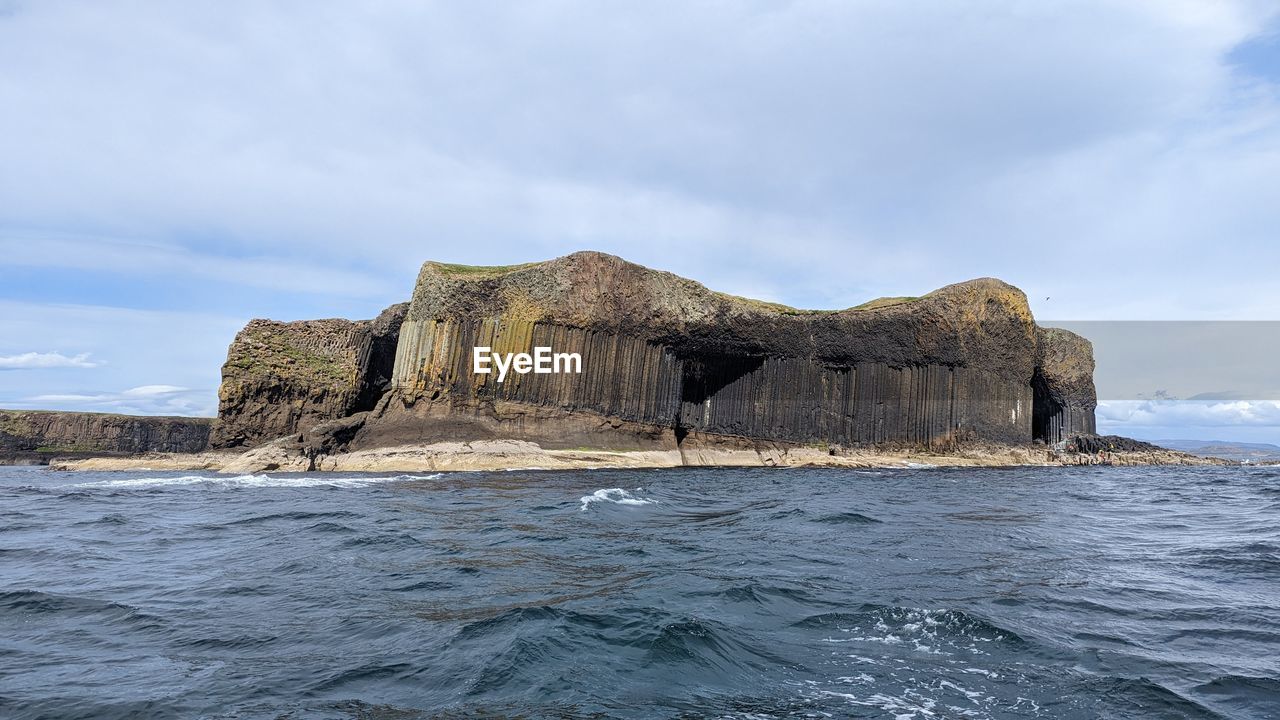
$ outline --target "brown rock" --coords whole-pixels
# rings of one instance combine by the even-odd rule
[[[1087,339],[1065,330],[1054,328],[1038,328],[1037,369],[1032,379],[1035,408],[1034,426],[1036,438],[1052,444],[1062,441],[1075,434],[1092,434],[1096,432],[1095,412],[1097,403],[1093,374],[1095,368],[1092,345]]]
[[[78,457],[109,454],[126,454],[150,452],[171,452],[192,453],[201,451],[207,445],[213,420],[208,418],[141,416],[78,412],[0,410],[0,456],[9,461],[46,462],[53,457]]]
[[[305,430],[317,424],[373,408],[389,384],[399,329],[408,305],[399,304],[387,309],[372,321],[352,321],[337,319],[291,322],[252,320],[236,337],[229,350],[219,394],[219,414],[211,444],[215,448],[250,446]]]
[[[713,292],[695,282],[599,253],[585,252],[541,263],[495,268],[474,268],[427,262],[422,269],[401,334],[392,391],[355,436],[353,448],[487,436],[533,440],[552,448],[583,444],[621,449],[667,448],[692,432],[798,443],[826,442],[852,446],[890,442],[943,445],[969,438],[1028,443],[1033,435],[1033,378],[1040,356],[1040,336],[1022,291],[995,279],[980,279],[943,288],[919,298],[891,298],[840,311],[802,310]],[[471,372],[471,349],[481,344],[498,353],[529,352],[538,345],[582,355],[582,375],[511,375],[504,382]]]

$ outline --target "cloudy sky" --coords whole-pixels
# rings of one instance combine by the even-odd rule
[[[0,406],[213,414],[220,366],[233,333],[249,318],[367,317],[406,296],[423,259],[502,265],[595,248],[697,279],[716,289],[811,307],[844,307],[881,295],[912,295],[974,276],[997,276],[1026,289],[1041,320],[1280,320],[1280,21],[1275,3],[1225,0],[842,2],[573,3],[80,2],[0,0]],[[1243,414],[1219,407],[1169,420],[1193,435],[1216,429],[1279,442],[1276,414],[1255,403]],[[1112,430],[1134,421],[1113,407],[1101,415]]]

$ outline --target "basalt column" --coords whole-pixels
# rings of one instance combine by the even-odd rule
[[[1091,376],[1058,361],[1058,346],[1035,325],[1023,292],[997,280],[981,279],[949,286],[917,298],[888,298],[840,311],[809,311],[717,293],[687,279],[635,265],[612,256],[587,252],[539,263],[502,267],[468,267],[429,262],[423,266],[397,344],[390,389],[353,443],[354,447],[484,438],[529,439],[550,447],[665,448],[689,433],[756,440],[853,445],[892,443],[935,445],[973,438],[1001,442],[1029,442],[1034,434],[1092,426]],[[481,374],[471,366],[475,347],[488,347],[490,354],[529,353],[540,347],[581,356],[581,373]]]
[[[847,367],[828,367],[798,358],[737,358],[718,356],[688,360],[684,364],[680,426],[686,430],[805,443],[819,442],[855,445],[894,443],[941,445],[963,438],[998,435],[1023,440],[1030,429],[1031,390],[1023,384],[1005,382],[984,372],[940,365],[895,367],[869,362]]]
[[[573,411],[586,411],[630,421],[667,424],[675,415],[680,391],[679,361],[664,347],[635,337],[560,325],[498,318],[464,322],[445,320],[409,321],[403,326],[393,383],[404,398],[448,401],[460,407],[501,402],[527,403]],[[493,354],[532,354],[537,347],[553,348],[556,352],[578,354],[581,372],[520,374],[511,370],[500,382],[496,369],[486,375],[473,372],[473,348],[488,347]]]

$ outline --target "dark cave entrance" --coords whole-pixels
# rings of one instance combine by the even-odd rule
[[[1034,372],[1031,382],[1033,391],[1032,434],[1033,440],[1039,440],[1049,444],[1053,444],[1061,440],[1061,420],[1062,406],[1053,397],[1049,390],[1048,384],[1042,373],[1041,369],[1037,367]]]
[[[766,359],[762,356],[749,356],[712,353],[688,356],[682,361],[680,404],[675,421],[675,434],[678,445],[683,443],[691,431],[704,430],[715,432],[732,432],[732,421],[726,427],[709,417],[708,402],[729,385],[760,369]],[[742,408],[726,408],[728,417],[734,417]]]

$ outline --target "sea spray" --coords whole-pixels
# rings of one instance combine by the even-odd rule
[[[598,489],[591,494],[580,498],[582,512],[587,510],[592,504],[602,502],[620,505],[629,505],[636,506],[654,504],[655,500],[638,497],[621,488]]]

